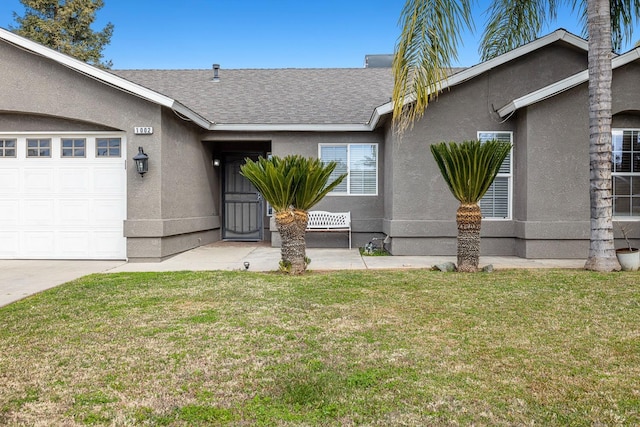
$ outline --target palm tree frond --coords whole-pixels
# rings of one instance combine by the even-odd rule
[[[494,180],[504,160],[511,150],[511,143],[492,140],[484,142],[476,141],[465,141],[459,144],[455,142],[434,144],[430,146],[431,151],[445,181],[454,197],[462,203],[476,203],[484,196]]]
[[[256,188],[262,195],[267,202],[269,202],[276,211],[282,211],[288,208],[293,202],[295,191],[294,181],[295,175],[291,168],[283,168],[283,163],[277,158],[265,159],[260,157],[256,162],[246,158],[246,163],[241,168],[241,175],[245,176]]]
[[[640,20],[640,0],[610,0],[611,32],[612,46],[614,51],[620,51],[625,43],[632,41],[634,25]],[[580,22],[583,29],[582,36],[588,39],[587,4],[587,0],[572,0],[572,8],[580,12]]]
[[[620,51],[624,43],[632,41],[634,24],[640,20],[640,0],[610,0],[612,48],[616,51]],[[584,9],[586,10],[586,5]]]
[[[271,205],[276,212],[281,212],[287,210],[291,207],[302,210],[307,211],[337,186],[346,177],[346,173],[329,182],[329,178],[337,165],[335,162],[324,163],[320,160],[294,155],[283,157],[273,156],[267,159],[261,157],[255,162],[247,158],[245,163],[241,168],[241,174],[248,179]]]
[[[392,98],[394,105],[393,116],[396,130],[401,133],[405,130],[421,116],[431,99],[436,96],[446,78],[452,62],[457,59],[457,48],[461,34],[465,27],[472,30],[471,9],[470,0],[408,0],[403,9],[400,20],[402,31],[397,45],[393,63],[394,86]]]
[[[556,18],[557,5],[555,0],[521,0],[517,1],[505,0],[495,0],[488,11],[489,17],[482,38],[480,49],[480,53],[483,61],[493,58],[534,40],[538,35],[544,24]]]

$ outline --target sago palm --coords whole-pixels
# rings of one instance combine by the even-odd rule
[[[640,16],[640,0],[572,0],[566,2],[579,12],[584,26],[584,35],[588,34],[589,106],[591,185],[591,228],[589,257],[584,268],[602,271],[621,269],[615,257],[613,238],[611,180],[611,68],[612,48],[619,49],[623,41],[631,41],[633,26]],[[397,45],[393,63],[394,83],[393,97],[395,129],[401,133],[408,129],[420,118],[431,99],[437,96],[446,76],[446,71],[456,59],[460,33],[473,27],[471,0],[406,0],[401,16],[402,31]],[[561,3],[555,0],[492,0],[481,46],[482,59],[486,60],[534,40],[545,25],[556,18],[557,8]]]
[[[267,159],[261,157],[255,162],[247,158],[245,163],[241,168],[241,174],[251,182],[273,208],[276,225],[282,240],[281,253],[282,263],[291,274],[300,274],[305,271],[307,265],[305,236],[308,220],[308,210],[315,205],[327,194],[343,181],[347,174],[341,175],[329,183],[329,179],[337,164],[335,162],[323,163],[321,160],[294,155],[283,157],[273,156]]]
[[[510,151],[512,145],[506,142],[492,141],[482,142],[476,141],[465,141],[461,143],[442,143],[431,145],[431,151],[451,192],[460,203],[456,216],[458,230],[457,243],[457,257],[458,271],[467,272],[475,272],[478,268],[480,248],[481,210],[478,203],[485,194],[493,182],[503,162]]]

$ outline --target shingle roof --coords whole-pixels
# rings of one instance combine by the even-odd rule
[[[267,128],[281,130],[319,127],[325,130],[370,130],[376,127],[381,116],[391,114],[392,75],[389,68],[337,69],[284,69],[220,70],[221,81],[213,83],[213,70],[126,70],[107,72],[0,28],[0,40],[49,59],[118,89],[169,108],[205,129],[240,130]],[[588,51],[587,41],[561,29],[546,36],[468,69],[452,69],[449,79],[443,84],[442,89],[460,84],[489,70],[551,43],[562,41],[583,50]],[[528,99],[530,103],[537,96],[545,96],[545,92]],[[407,97],[404,102],[411,102],[411,97]]]
[[[213,70],[113,70],[116,75],[175,99],[212,122],[227,124],[364,124],[368,122],[375,108],[390,101],[393,87],[391,69],[371,68],[353,69],[343,68],[339,69],[219,69],[219,81],[213,82]]]

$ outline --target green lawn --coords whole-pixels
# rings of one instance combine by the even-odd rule
[[[451,274],[417,270],[409,271],[311,273],[302,277],[238,272],[129,273],[89,276],[0,309],[0,425],[160,425],[307,426],[540,425],[640,425],[640,275],[636,273],[599,274],[580,271],[501,271],[490,274]]]

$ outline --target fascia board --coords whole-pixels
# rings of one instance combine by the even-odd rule
[[[386,103],[376,108],[372,114],[369,122],[369,126],[370,130],[375,130],[381,118],[386,115],[391,113],[393,110],[393,104],[391,101],[390,103]]]
[[[214,123],[209,126],[210,131],[250,132],[281,132],[290,131],[294,132],[298,131],[313,132],[368,132],[372,130],[370,124],[232,124]]]
[[[588,78],[588,71],[586,70],[579,73],[559,81],[523,96],[514,100],[505,106],[497,110],[498,114],[503,118],[513,113],[518,109],[532,104],[553,96],[585,82]]]
[[[640,48],[636,48],[627,52],[612,59],[612,69],[615,69],[619,67],[623,66],[640,58]]]
[[[196,113],[192,110],[177,101],[173,101],[173,103],[170,107],[171,109],[184,119],[190,120],[191,121],[199,126],[204,129],[209,129],[211,122],[205,118]]]
[[[561,29],[531,42],[518,48],[514,49],[499,56],[481,63],[448,77],[444,83],[440,86],[440,90],[456,85],[475,77],[501,65],[502,65],[557,41],[562,40],[583,50],[588,52],[588,43],[584,40],[566,31]]]
[[[116,88],[152,102],[173,109],[206,129],[210,123],[191,110],[171,98],[136,84],[109,72],[100,69],[27,39],[17,35],[0,27],[0,38],[14,45],[31,52],[52,60],[80,73]]]
[[[519,109],[536,103],[587,82],[589,77],[587,69],[576,74],[516,99],[512,101],[497,111],[502,119]],[[636,48],[624,54],[617,56],[612,59],[612,70],[634,61],[640,58],[640,48]]]

